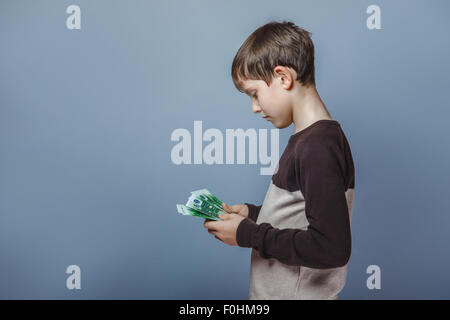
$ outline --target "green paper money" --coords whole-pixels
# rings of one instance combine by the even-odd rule
[[[214,217],[213,217],[206,215],[205,215],[200,212],[190,208],[186,207],[185,205],[177,204],[177,210],[180,214],[184,215],[188,215],[196,217],[198,217],[206,219],[214,220],[218,221],[222,219]]]
[[[207,219],[220,221],[221,220],[218,216],[221,214],[226,214],[227,212],[223,210],[222,205],[222,201],[206,189],[201,189],[192,192],[190,197],[185,205],[177,204],[177,210],[180,214],[194,216],[203,218]]]
[[[220,200],[212,194],[206,189],[201,189],[190,193],[198,197],[203,200],[208,200],[212,203],[216,204],[218,208],[220,208],[222,211],[222,201]]]

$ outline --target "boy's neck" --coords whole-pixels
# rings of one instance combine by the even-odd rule
[[[326,108],[319,95],[317,91],[315,86],[304,87],[303,85],[298,88],[298,93],[294,99],[293,106],[293,121],[295,126],[295,130],[294,134],[306,128],[310,125],[319,120],[325,119],[332,120],[331,116]]]

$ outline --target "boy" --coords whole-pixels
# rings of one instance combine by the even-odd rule
[[[309,32],[290,22],[271,22],[259,28],[252,33],[237,52],[232,65],[232,78],[237,89],[251,96],[253,112],[272,122],[277,128],[287,128],[293,121],[296,131],[291,135],[272,178],[263,205],[246,204],[229,206],[223,203],[224,210],[230,213],[221,216],[222,221],[205,221],[204,225],[210,233],[226,244],[252,248],[251,259],[249,299],[338,299],[338,294],[345,285],[348,261],[351,253],[351,217],[353,206],[354,180],[354,166],[349,144],[339,123],[331,118],[315,87],[314,64],[314,48]]]

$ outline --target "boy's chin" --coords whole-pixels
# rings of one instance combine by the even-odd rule
[[[288,124],[281,122],[281,123],[278,121],[274,119],[271,119],[272,124],[277,128],[279,129],[283,129],[289,127],[290,125],[290,123]]]
[[[268,121],[272,123],[275,127],[279,128],[277,124],[277,121],[275,119],[271,118],[268,120]]]

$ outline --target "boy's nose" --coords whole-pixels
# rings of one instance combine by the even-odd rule
[[[261,112],[261,108],[255,103],[252,103],[252,111],[255,113]]]

